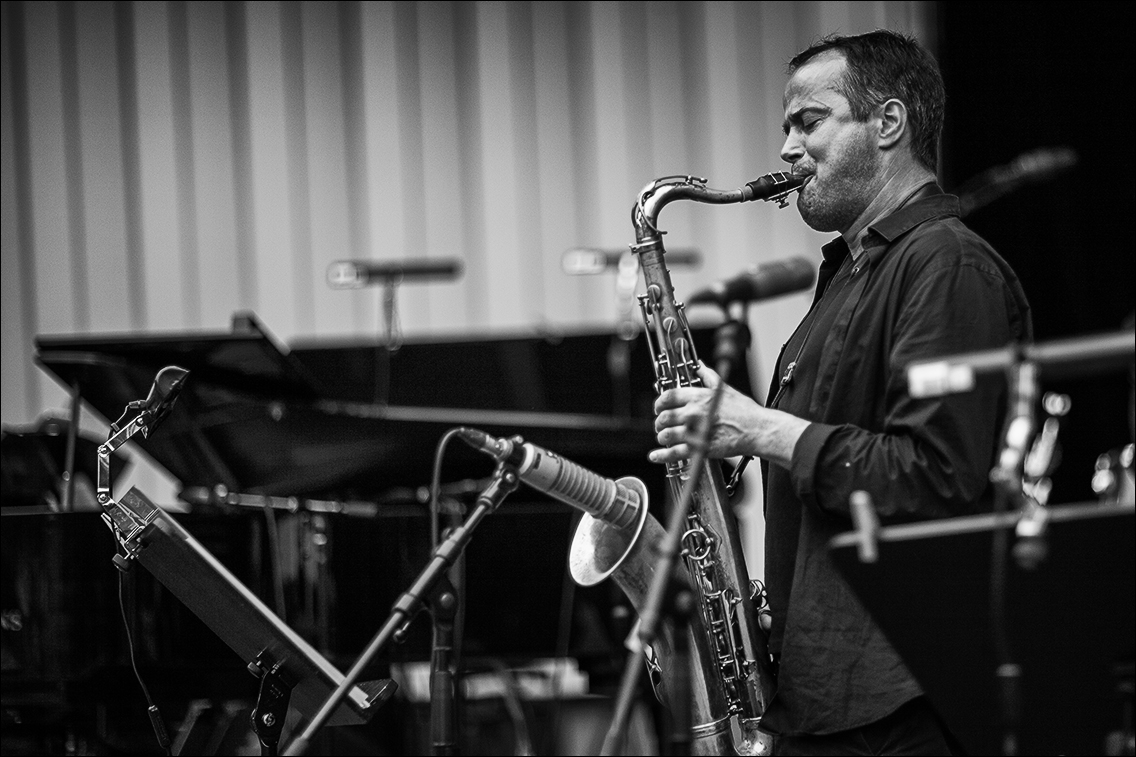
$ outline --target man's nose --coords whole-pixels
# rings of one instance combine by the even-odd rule
[[[796,163],[804,154],[804,150],[800,141],[792,129],[787,135],[780,152],[780,156],[782,160],[790,164]]]

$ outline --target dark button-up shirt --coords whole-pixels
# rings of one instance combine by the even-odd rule
[[[773,618],[769,649],[779,657],[778,688],[762,726],[778,734],[829,734],[878,720],[921,693],[918,684],[831,562],[826,545],[833,535],[852,529],[849,498],[856,489],[868,492],[883,523],[972,514],[990,499],[989,472],[994,463],[1005,407],[1005,382],[983,379],[972,392],[916,399],[908,393],[906,368],[910,363],[962,352],[1000,347],[1033,338],[1029,307],[1019,281],[1006,262],[984,241],[960,222],[958,199],[933,186],[900,209],[869,227],[862,253],[854,262],[842,237],[825,245],[814,305],[782,351],[769,395],[777,408],[811,421],[794,449],[789,469],[766,465],[766,579]],[[791,362],[796,363],[788,384],[777,385]]]

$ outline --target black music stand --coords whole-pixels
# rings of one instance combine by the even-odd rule
[[[1134,580],[1134,508],[1087,503],[1048,507],[1047,556],[1035,569],[1022,568],[1008,552],[1006,571],[1006,629],[1012,654],[1021,667],[1021,718],[1017,727],[1020,754],[1102,754],[1108,734],[1122,727],[1118,676],[1126,669],[1130,686],[1136,607]],[[884,527],[875,534],[876,562],[861,561],[860,549],[868,535],[853,531],[831,539],[829,555],[902,657],[945,722],[970,754],[999,754],[1001,749],[1002,722],[989,604],[992,543],[995,529],[1014,529],[1018,515],[1011,513]]]
[[[289,704],[307,721],[344,680],[343,674],[284,623],[168,513],[156,507],[135,487],[108,507],[107,514],[128,557],[116,556],[116,564],[124,568],[135,558],[247,663],[251,672],[261,678],[260,694],[253,715],[253,727],[269,755],[275,753]],[[328,725],[353,725],[367,722],[391,696],[397,687],[393,681],[385,679],[355,685],[329,719]]]

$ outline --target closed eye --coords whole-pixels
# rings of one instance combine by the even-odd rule
[[[825,109],[811,108],[802,109],[789,115],[783,123],[783,131],[787,137],[792,127],[797,126],[807,133],[815,129],[824,119],[828,113]]]

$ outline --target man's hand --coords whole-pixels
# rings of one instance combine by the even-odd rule
[[[713,458],[726,458],[736,456],[755,456],[788,467],[795,443],[809,422],[783,412],[764,408],[752,399],[726,384],[719,404],[717,421],[708,441],[707,455]],[[704,387],[682,387],[663,391],[655,402],[657,442],[664,447],[653,451],[648,455],[651,462],[664,463],[692,458],[710,407],[712,394],[721,381],[717,373],[703,364],[698,372]]]

